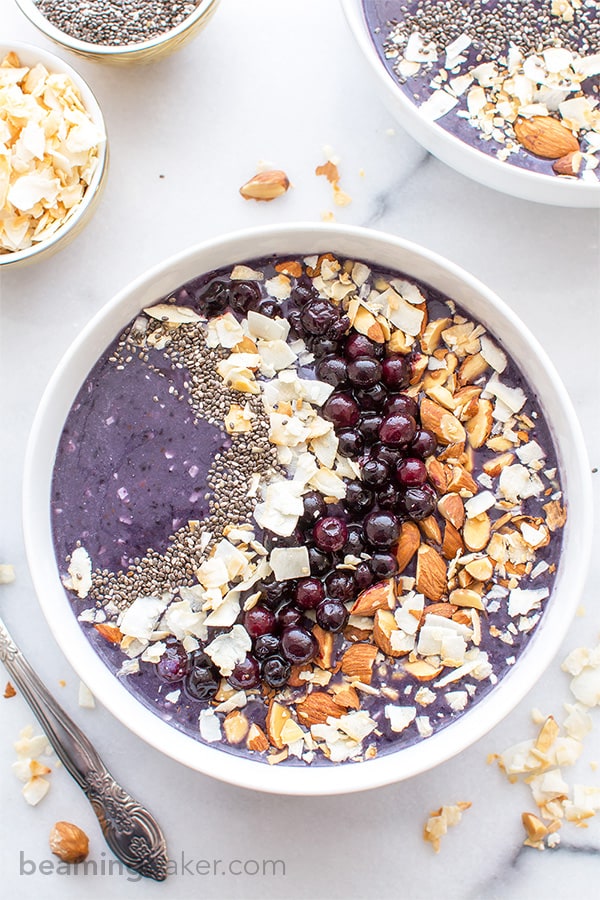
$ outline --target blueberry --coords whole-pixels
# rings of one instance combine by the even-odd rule
[[[276,689],[283,687],[289,679],[291,672],[291,668],[290,663],[278,655],[266,657],[262,663],[261,672],[262,678],[269,687]]]

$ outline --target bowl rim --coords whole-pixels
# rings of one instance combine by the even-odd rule
[[[150,39],[133,44],[117,45],[97,44],[72,37],[52,24],[39,10],[33,0],[14,0],[22,13],[43,33],[52,40],[68,49],[81,54],[99,57],[113,58],[118,56],[124,59],[131,58],[153,49],[157,49],[186,32],[198,22],[215,9],[220,0],[198,0],[196,9],[177,26]]]
[[[377,787],[420,774],[460,753],[501,721],[524,697],[555,656],[574,615],[583,586],[592,543],[591,474],[581,430],[573,406],[555,368],[536,339],[504,301],[472,275],[436,253],[396,236],[357,226],[297,222],[284,225],[249,228],[213,238],[179,252],[134,279],[97,312],[75,339],[48,382],[31,428],[24,464],[23,523],[26,552],[36,593],[50,629],[69,662],[94,695],[122,723],[156,749],[191,768],[234,785],[276,794],[321,795],[348,793]],[[52,541],[50,519],[50,483],[56,447],[70,405],[94,361],[138,310],[201,272],[271,253],[291,254],[323,252],[326,248],[336,253],[388,265],[388,260],[398,259],[397,268],[418,279],[429,272],[431,284],[452,295],[468,311],[478,305],[485,309],[480,321],[495,315],[498,320],[490,330],[502,339],[508,333],[520,352],[518,358],[527,380],[533,382],[541,404],[550,398],[557,409],[554,436],[564,486],[568,495],[569,515],[563,536],[563,549],[553,593],[541,623],[517,663],[484,698],[447,727],[409,747],[364,762],[334,766],[274,766],[201,743],[174,728],[150,710],[120,683],[93,649],[72,611],[58,575]]]
[[[417,106],[409,100],[390,74],[380,58],[371,36],[364,13],[363,0],[340,0],[348,24],[364,57],[382,87],[384,100],[406,130],[430,152],[462,174],[487,186],[524,199],[550,204],[578,207],[600,207],[600,180],[597,185],[579,180],[550,176],[543,173],[533,172],[497,159],[470,145],[460,138],[444,129],[438,122],[429,120],[422,116]]]
[[[107,170],[108,158],[108,140],[105,120],[100,106],[89,84],[71,65],[49,50],[22,41],[1,41],[0,46],[0,59],[13,50],[27,66],[36,65],[31,60],[42,63],[51,72],[55,71],[68,75],[80,92],[86,110],[94,122],[101,130],[104,136],[98,144],[98,160],[90,182],[74,212],[56,231],[49,239],[33,244],[27,248],[17,251],[0,252],[0,268],[31,260],[55,247],[65,239],[78,226],[97,196]]]

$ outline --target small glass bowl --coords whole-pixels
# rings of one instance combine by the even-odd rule
[[[52,236],[25,249],[16,251],[0,252],[0,271],[36,260],[62,248],[81,231],[90,218],[98,203],[106,178],[108,166],[108,144],[106,138],[98,144],[98,161],[91,180],[73,213],[55,232]],[[84,107],[99,130],[106,136],[105,124],[101,109],[90,87],[78,73],[60,58],[46,50],[27,44],[16,41],[0,44],[0,60],[12,51],[16,53],[23,65],[31,67],[38,63],[43,64],[49,72],[63,73],[67,75],[79,91]]]
[[[28,19],[48,38],[65,48],[87,59],[116,65],[141,64],[152,62],[170,54],[185,45],[202,30],[215,12],[219,0],[198,0],[196,10],[176,27],[153,38],[146,41],[124,45],[108,45],[82,41],[72,37],[52,24],[39,10],[33,0],[16,0],[17,5]]]

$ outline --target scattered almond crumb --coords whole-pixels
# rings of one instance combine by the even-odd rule
[[[84,683],[80,681],[78,696],[79,707],[91,709],[95,708],[95,700],[92,693]]]
[[[4,693],[4,698],[8,699],[16,696],[16,691],[13,685],[8,681],[5,688]]]
[[[533,800],[538,809],[537,813],[525,812],[521,817],[527,836],[523,844],[539,850],[557,846],[560,841],[557,833],[563,821],[584,829],[589,819],[595,817],[600,808],[600,787],[575,783],[569,786],[563,774],[564,769],[576,764],[583,751],[583,740],[592,730],[593,722],[590,710],[600,704],[600,645],[594,648],[575,648],[563,662],[561,668],[572,676],[569,686],[575,701],[564,705],[567,714],[561,723],[552,715],[545,716],[537,709],[532,710],[532,720],[539,730],[535,738],[520,742],[499,755],[493,754],[488,757],[488,762],[495,761],[511,783],[524,782],[530,787]],[[595,772],[599,764],[590,761],[590,768]]]
[[[334,222],[335,220],[335,216],[333,212],[328,210],[321,213],[321,217],[322,221],[327,222]]]
[[[58,683],[60,687],[64,688],[65,687],[67,683],[64,679],[60,679]]]
[[[461,820],[463,811],[471,807],[471,802],[461,801],[454,805],[448,806],[442,806],[439,810],[432,812],[424,828],[423,837],[425,841],[431,843],[436,853],[439,852],[441,839],[447,832],[448,828],[458,824]]]
[[[0,584],[9,584],[15,582],[15,572],[13,564],[0,564]]]
[[[333,200],[336,205],[342,207],[349,205],[352,201],[351,196],[341,189],[339,183],[340,177],[337,162],[337,157],[329,155],[326,163],[316,167],[315,172],[316,176],[325,176],[333,188]]]

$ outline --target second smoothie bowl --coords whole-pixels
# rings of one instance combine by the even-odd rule
[[[316,794],[364,789],[409,777],[451,757],[490,729],[522,698],[554,656],[579,600],[591,532],[587,466],[579,427],[564,388],[535,339],[495,295],[452,263],[403,240],[358,228],[295,225],[242,232],[185,251],[131,284],[96,316],[60,365],[44,396],[32,433],[26,466],[25,525],[29,558],[43,609],[65,654],[101,702],[145,740],[189,766],[233,783],[274,792]]]

